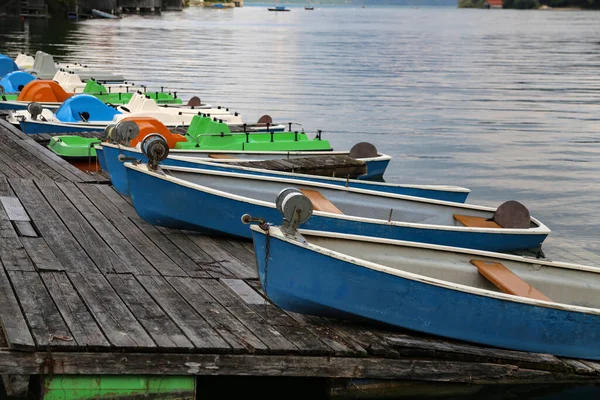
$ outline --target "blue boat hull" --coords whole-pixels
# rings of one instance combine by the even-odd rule
[[[77,127],[66,125],[44,123],[43,121],[20,121],[20,126],[22,131],[27,134],[41,134],[45,133],[49,134],[56,133],[70,133],[93,132],[102,132],[106,129],[104,127],[90,126],[85,126]]]
[[[108,172],[108,170],[105,159],[104,154],[103,147],[101,146],[97,146],[96,148],[95,146],[96,152],[96,158],[102,171],[107,172]]]
[[[241,216],[246,213],[262,218],[272,223],[280,223],[283,219],[274,204],[270,207],[205,192],[185,186],[148,174],[130,168],[126,168],[130,196],[137,213],[149,223],[173,228],[193,230],[203,232],[215,232],[242,238],[251,238],[251,233],[247,226],[241,222]],[[372,223],[314,214],[302,227],[304,229],[318,230],[444,245],[499,252],[535,249],[540,248],[547,234],[490,233],[462,230],[424,229],[415,226],[397,225],[382,223]],[[188,205],[197,205],[192,208]]]
[[[15,110],[26,110],[27,106],[27,104],[17,104],[0,101],[0,110],[8,110],[6,111]]]
[[[103,170],[108,171],[110,178],[115,189],[125,196],[129,196],[129,190],[124,163],[118,160],[118,156],[122,154],[130,158],[140,159],[143,162],[147,162],[147,158],[140,153],[127,150],[123,148],[119,149],[108,147],[103,147],[102,156],[98,155],[99,159],[104,158],[100,164]],[[364,179],[362,182],[352,182],[347,186],[370,190],[421,197],[455,202],[464,203],[469,193],[434,190],[428,190],[416,188],[379,185],[374,184]],[[216,171],[235,172],[237,171],[231,168],[224,163],[220,165],[205,165],[168,158],[161,163],[164,165],[203,169]],[[300,178],[315,182],[320,182],[345,186],[345,182],[328,180],[315,176],[308,175]],[[280,176],[267,170],[263,171],[247,172],[252,175],[269,176]],[[385,160],[386,166],[389,161]],[[382,174],[385,167],[383,167]]]
[[[383,176],[389,164],[390,160],[374,160],[366,162],[367,166],[367,174],[359,177],[358,179],[365,180],[383,180]]]
[[[600,316],[550,308],[498,299],[437,286],[388,274],[315,252],[305,247],[288,243],[272,236],[268,240],[268,265],[266,259],[267,238],[264,234],[253,232],[254,245],[261,284],[269,299],[278,306],[290,311],[307,314],[350,319],[365,319],[402,328],[506,349],[554,354],[559,356],[600,360]]]

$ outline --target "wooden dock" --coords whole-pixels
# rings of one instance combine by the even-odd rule
[[[79,374],[102,375],[207,375],[340,378],[331,382],[355,382],[359,378],[394,380],[416,384],[463,384],[475,389],[486,385],[584,383],[600,381],[600,364],[588,361],[564,359],[550,355],[507,351],[429,337],[386,327],[333,320],[287,312],[266,301],[257,278],[252,243],[153,226],[140,219],[126,198],[119,195],[101,175],[89,175],[67,163],[9,125],[0,120],[0,335],[0,374],[9,390],[15,377]]]

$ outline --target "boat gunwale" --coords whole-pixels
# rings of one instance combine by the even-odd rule
[[[384,182],[360,180],[358,179],[350,179],[350,181],[359,182],[367,182],[376,186],[399,187],[404,187],[418,189],[440,191],[440,190],[459,193],[469,193],[472,191],[467,188],[457,186],[439,185],[429,185],[407,184],[388,183]],[[206,159],[195,157],[178,156],[174,155],[170,159],[204,165],[220,165],[221,163],[212,162],[212,159]],[[230,167],[244,171],[261,171],[261,169],[232,164]],[[324,178],[342,182],[348,181],[344,178],[324,176],[314,176],[318,178]],[[272,172],[286,176],[294,177],[296,174],[291,172],[283,171],[270,171]],[[310,176],[312,175],[306,174],[306,175]]]
[[[290,244],[310,250],[357,266],[422,283],[475,295],[547,308],[593,315],[600,315],[600,308],[587,307],[523,297],[474,287],[397,269],[346,254],[317,245],[312,244],[307,241],[303,242],[285,235],[278,226],[269,225],[269,235]],[[319,236],[366,241],[376,243],[398,245],[467,254],[498,259],[498,258],[525,263],[530,263],[565,269],[576,270],[600,274],[600,268],[596,267],[548,260],[543,260],[526,257],[494,252],[457,247],[379,238],[374,237],[313,230],[307,230],[299,229],[298,233]],[[266,236],[266,232],[257,225],[251,224],[249,229]]]
[[[259,151],[251,150],[253,151],[239,150],[228,150],[214,149],[216,150],[204,149],[195,150],[189,149],[169,149],[169,155],[179,155],[177,154],[172,154],[176,152],[195,154],[193,153],[204,152],[214,154],[235,154],[239,153],[261,155],[261,154],[292,155],[302,155],[306,154],[315,155],[348,155],[350,151],[341,151],[329,150],[325,151],[321,150],[286,151]],[[388,161],[393,158],[389,155],[378,152],[378,156],[372,157],[361,158],[357,159],[367,162],[374,161]],[[107,145],[113,147],[120,147],[117,145],[110,143],[102,143],[102,145]],[[140,149],[129,147],[127,149],[141,153]],[[246,158],[242,161],[248,161]],[[121,147],[127,147],[125,146],[120,146]]]
[[[409,227],[419,229],[439,230],[472,233],[512,234],[529,235],[549,234],[551,230],[532,216],[531,220],[539,227],[525,229],[503,228],[492,228],[465,227],[450,225],[438,225],[386,220],[318,211],[314,210],[313,214],[330,218],[382,225]],[[177,170],[208,175],[222,175],[245,179],[278,181],[285,183],[322,187],[335,190],[341,190],[376,196],[399,198],[422,203],[433,203],[439,205],[449,205],[459,208],[472,209],[482,211],[494,211],[494,208],[483,206],[437,200],[412,196],[400,195],[363,189],[340,187],[339,185],[323,184],[316,182],[260,176],[203,170],[181,167],[161,166],[161,170]],[[148,170],[147,164],[134,165],[130,162],[124,162],[125,167],[168,181],[181,186],[241,202],[274,208],[276,208],[275,201],[269,202],[235,194],[193,183],[166,173],[158,173]]]

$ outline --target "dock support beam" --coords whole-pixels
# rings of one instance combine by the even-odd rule
[[[29,388],[30,375],[2,375],[3,383],[7,394],[9,398],[22,398],[26,400]]]

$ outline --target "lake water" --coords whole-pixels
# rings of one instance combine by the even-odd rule
[[[468,202],[496,206],[507,200],[518,200],[553,230],[544,247],[547,255],[560,259],[562,249],[576,250],[591,263],[600,260],[600,27],[599,12],[485,10],[415,7],[317,7],[313,12],[296,6],[286,13],[268,12],[264,5],[222,10],[191,8],[158,16],[126,16],[122,20],[48,21],[0,21],[0,53],[47,51],[62,60],[82,62],[121,73],[135,83],[175,89],[182,98],[198,95],[206,102],[227,106],[240,112],[249,123],[267,113],[277,121],[300,123],[311,136],[319,128],[336,149],[347,149],[359,141],[370,141],[382,152],[394,156],[384,178],[390,182],[462,185],[473,190]]]

